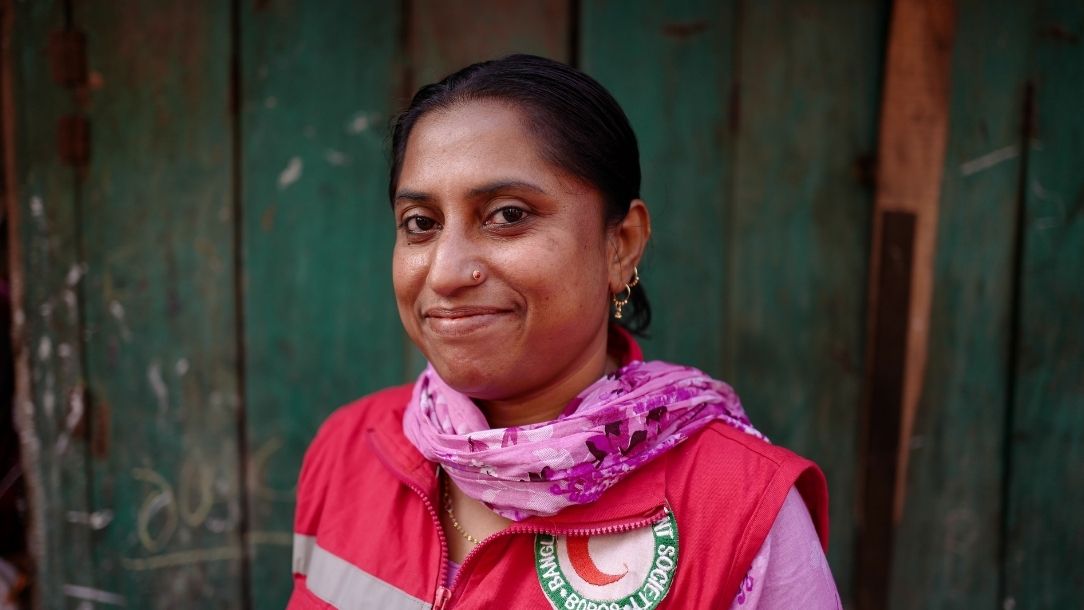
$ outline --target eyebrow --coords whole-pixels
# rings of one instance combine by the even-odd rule
[[[432,197],[427,193],[415,191],[400,191],[396,193],[394,201],[397,203],[402,200],[421,202],[429,201]]]
[[[502,180],[492,182],[470,190],[468,194],[472,198],[493,195],[503,191],[514,190],[519,190],[528,191],[545,195],[549,194],[545,190],[538,186],[527,182],[515,180]]]
[[[527,191],[545,195],[549,195],[544,189],[534,184],[519,180],[497,180],[471,189],[468,193],[469,198],[474,199],[494,195],[506,191]],[[417,202],[428,202],[434,198],[431,194],[419,191],[403,190],[396,193],[395,198],[395,204],[403,200]]]

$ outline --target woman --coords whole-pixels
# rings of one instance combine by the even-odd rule
[[[823,555],[827,534],[825,482],[816,465],[768,442],[751,426],[731,388],[691,368],[659,362],[646,362],[628,330],[643,332],[651,319],[638,267],[651,231],[647,205],[639,199],[640,173],[636,138],[616,101],[597,82],[570,67],[542,58],[520,55],[471,66],[419,91],[394,126],[389,194],[397,228],[392,278],[402,324],[430,363],[415,383],[382,391],[338,410],[322,427],[305,458],[299,485],[294,558],[295,589],[289,608],[566,608],[572,610],[682,608],[836,608],[838,597]]]

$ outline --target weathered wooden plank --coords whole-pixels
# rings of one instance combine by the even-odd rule
[[[568,61],[572,34],[569,18],[570,1],[564,0],[541,0],[511,3],[499,0],[464,1],[432,0],[412,0],[410,4],[410,18],[407,43],[411,59],[411,82],[417,87],[437,80],[457,69],[478,61],[498,58],[513,53],[527,53]]]
[[[108,444],[93,465],[93,507],[115,512],[115,520],[95,537],[94,561],[83,569],[97,571],[101,589],[122,596],[130,608],[235,608],[242,607],[238,437],[238,387],[234,333],[234,261],[231,199],[230,6],[217,1],[142,0],[122,3],[75,3],[73,19],[87,34],[92,86],[88,100],[94,152],[83,186],[83,230],[87,265],[85,313],[88,380]]]
[[[738,77],[733,194],[728,198],[729,226],[723,238],[728,243],[730,276],[724,309],[726,318],[725,369],[754,420],[773,440],[815,460],[827,473],[831,494],[832,537],[829,558],[843,601],[851,603],[855,514],[857,410],[862,388],[864,321],[871,196],[868,163],[875,156],[885,27],[889,3],[874,0],[863,2],[744,2],[738,40]]]
[[[30,505],[30,550],[36,563],[34,599],[38,608],[75,608],[79,600],[67,596],[65,585],[96,587],[96,575],[86,567],[91,564],[91,528],[109,520],[108,512],[92,516],[88,508],[86,413],[79,389],[83,377],[80,332],[80,238],[74,169],[63,164],[57,151],[57,121],[74,110],[71,91],[54,82],[49,53],[50,37],[65,28],[63,2],[3,3],[5,49],[3,99],[3,126],[11,139],[5,141],[4,196],[10,232],[14,346],[17,371],[16,415],[22,441],[22,464],[28,486]]]
[[[400,3],[342,1],[318,7],[287,2],[243,3],[241,16],[242,152],[245,380],[248,494],[253,607],[283,608],[291,590],[289,561],[295,485],[302,456],[317,427],[333,409],[360,395],[404,381],[404,341],[390,284],[390,253],[396,235],[386,196],[388,126],[399,85]]]
[[[868,404],[872,405],[864,420],[863,445],[860,449],[862,472],[856,492],[861,518],[856,536],[859,541],[855,555],[856,608],[878,608],[887,605],[893,538],[893,501],[895,486],[891,473],[896,471],[900,428],[900,416],[904,400],[906,350],[915,247],[916,213],[909,211],[882,211],[879,239],[875,243],[871,266],[877,265],[876,307],[870,312],[871,332],[877,339],[870,342]]]
[[[891,575],[893,531],[907,471],[911,433],[926,362],[933,267],[939,203],[949,119],[949,92],[952,48],[955,31],[955,3],[951,1],[903,0],[893,3],[887,45],[877,161],[877,185],[873,218],[869,292],[868,387],[863,401],[860,450],[863,476],[859,481],[860,515],[855,558],[856,608],[863,609],[884,608],[888,603]],[[909,289],[901,291],[886,280],[888,257],[877,254],[893,250],[906,254],[909,277],[901,279]],[[915,226],[906,243],[889,243],[889,221],[902,215],[911,218]],[[897,327],[880,318],[886,315],[903,320],[903,334],[881,332]]]
[[[1084,193],[1084,15],[1084,5],[1077,0],[1047,0],[1039,4],[1034,30],[1036,37],[1033,70],[1035,116],[1028,151],[1020,265],[1017,332],[1007,513],[1004,607],[1033,608],[1078,608],[1084,595],[1084,520],[1080,517],[1084,499],[1084,339]]]
[[[1019,183],[1031,10],[1026,4],[1005,0],[994,3],[960,0],[951,76],[950,127],[941,192],[929,336],[929,353],[921,397],[909,447],[910,465],[892,559],[891,608],[999,608],[998,592],[1005,412],[1010,397],[1006,394],[1010,345],[1013,256]]]
[[[882,211],[909,211],[916,216],[913,272],[909,308],[909,325],[906,341],[907,358],[904,367],[904,393],[900,416],[897,464],[895,476],[894,518],[900,512],[909,455],[904,446],[909,443],[922,386],[928,351],[928,331],[939,202],[948,130],[951,59],[955,35],[956,8],[954,0],[901,0],[894,3],[887,51],[877,172],[876,208],[873,231],[875,248],[880,236],[880,220]],[[870,302],[876,304],[878,294],[871,292]],[[871,276],[876,277],[877,269],[871,269]]]
[[[728,275],[728,248],[729,223],[727,207],[731,178],[732,140],[730,130],[734,19],[734,2],[689,1],[660,3],[647,1],[611,2],[589,0],[581,3],[581,68],[599,80],[613,93],[628,115],[639,140],[643,178],[642,195],[652,213],[653,236],[639,274],[653,306],[651,337],[642,343],[648,357],[683,362],[721,376]]]

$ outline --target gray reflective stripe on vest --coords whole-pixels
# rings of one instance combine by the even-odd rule
[[[341,610],[362,610],[372,608],[392,610],[425,610],[431,607],[430,603],[417,598],[370,574],[319,546],[315,537],[295,534],[293,550],[293,572],[306,575],[307,588],[319,598]]]

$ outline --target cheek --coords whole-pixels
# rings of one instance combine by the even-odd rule
[[[607,291],[607,278],[604,249],[598,245],[598,240],[582,239],[554,239],[542,240],[528,251],[521,253],[515,267],[521,270],[522,285],[529,288],[528,302],[532,305],[531,317],[547,325],[562,325],[567,318],[576,318],[597,308]]]
[[[424,284],[426,269],[425,259],[419,254],[397,245],[393,251],[392,264],[392,272],[393,288],[398,305],[406,323],[405,314],[410,311],[411,307],[416,300],[421,288]]]

